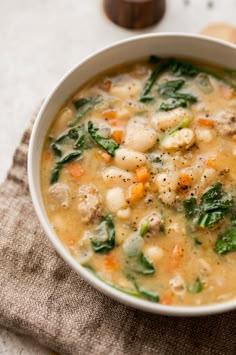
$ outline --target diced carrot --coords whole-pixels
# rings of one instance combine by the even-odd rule
[[[143,183],[148,181],[150,177],[148,170],[145,166],[141,167],[136,170],[136,178],[138,182],[143,182]]]
[[[123,121],[116,119],[112,119],[108,121],[110,122],[109,123],[112,127],[123,126]]]
[[[215,168],[216,167],[215,160],[211,159],[208,159],[206,162],[206,166],[210,168]]]
[[[114,270],[118,268],[119,264],[116,258],[112,255],[106,255],[104,258],[104,265],[106,270]]]
[[[129,200],[131,203],[134,202],[138,201],[140,199],[144,196],[144,184],[141,182],[131,185],[129,191]]]
[[[109,163],[110,162],[112,158],[108,153],[104,152],[102,152],[101,155],[102,159],[107,163]]]
[[[167,292],[167,293],[161,296],[159,303],[163,304],[164,305],[171,305],[173,302],[173,293],[171,292]]]
[[[112,83],[113,82],[109,79],[105,79],[101,85],[101,89],[107,92],[110,90]]]
[[[50,159],[52,155],[52,153],[48,150],[47,150],[43,152],[43,160],[47,160],[46,161]]]
[[[116,143],[120,144],[122,142],[123,132],[122,130],[114,130],[111,135],[111,137]]]
[[[191,185],[192,184],[192,180],[191,176],[185,173],[181,173],[179,176],[178,184],[180,189],[184,190],[188,189]]]
[[[75,178],[78,179],[81,177],[84,172],[84,171],[81,166],[80,164],[76,163],[70,163],[72,164],[68,164],[66,168],[70,175]]]
[[[236,142],[236,135],[233,135],[232,138],[233,141]]]
[[[116,118],[117,114],[117,111],[115,110],[107,110],[102,113],[102,114],[105,118],[112,119]]]
[[[214,121],[212,119],[202,118],[198,118],[197,123],[201,126],[209,128],[213,128],[214,126]]]
[[[225,85],[221,85],[220,90],[221,94],[224,99],[229,100],[233,97],[234,91],[233,89]]]
[[[167,270],[169,271],[173,271],[179,268],[181,261],[181,260],[183,256],[183,250],[181,245],[180,244],[176,244],[173,249],[172,252],[169,264],[167,266]]]

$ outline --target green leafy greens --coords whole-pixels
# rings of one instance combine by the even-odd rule
[[[233,197],[222,190],[222,185],[219,181],[216,184],[207,189],[201,197],[199,207],[197,204],[197,200],[193,197],[186,199],[183,203],[186,218],[191,218],[195,217],[194,223],[201,227],[211,227],[218,222],[228,213],[233,202]]]
[[[150,56],[150,63],[157,63],[156,67],[151,74],[145,84],[139,99],[142,102],[153,100],[154,96],[148,95],[150,92],[157,79],[163,72],[168,71],[177,77],[181,76],[194,77],[201,73],[205,74],[206,76],[210,76],[220,81],[235,90],[236,90],[236,85],[229,80],[214,72],[197,65],[173,58],[164,59],[160,59],[155,56]],[[192,102],[197,102],[195,101],[190,101],[197,99],[193,96],[186,96],[178,95],[173,102],[166,103],[162,103],[159,109],[167,111],[179,107],[186,107],[187,101]],[[206,87],[203,89],[210,90],[210,86]],[[206,79],[205,83],[201,83],[201,85],[206,84]]]
[[[78,158],[82,153],[82,151],[81,150],[70,153],[61,159],[62,160],[57,161],[56,165],[53,169],[51,173],[50,182],[50,184],[53,184],[57,182],[58,181],[60,172],[64,165]]]
[[[151,301],[155,302],[159,302],[159,295],[155,292],[148,290],[147,289],[140,286],[139,285],[136,280],[132,275],[127,275],[127,279],[132,282],[132,283],[139,294],[145,298]]]
[[[115,150],[119,148],[119,144],[118,144],[114,141],[111,139],[102,137],[97,133],[99,129],[96,127],[94,127],[94,125],[92,121],[89,121],[88,124],[88,131],[92,139],[101,147],[105,150],[107,151],[107,153],[113,157],[115,156]]]
[[[236,230],[234,227],[233,229],[227,230],[222,233],[218,236],[218,238],[214,247],[215,252],[216,252],[219,254],[226,254],[230,252],[236,251]]]
[[[160,85],[158,89],[159,93],[164,96],[167,96],[170,100],[170,98],[175,100],[171,100],[164,102],[162,102],[159,109],[161,110],[168,111],[176,108],[177,107],[187,107],[187,102],[189,102],[193,103],[197,102],[197,98],[194,96],[190,94],[177,91],[184,85],[185,81],[180,79],[179,80],[175,80],[169,81]]]
[[[97,104],[101,102],[102,98],[101,96],[93,96],[95,97],[86,98],[82,98],[76,101],[74,104],[77,110],[77,112],[75,116],[68,124],[69,127],[71,127],[75,125],[88,113],[93,109],[94,109]]]
[[[101,221],[97,227],[95,231],[95,234],[93,240],[91,241],[93,250],[97,253],[103,254],[106,253],[111,250],[115,247],[115,228],[113,220],[111,215],[106,215],[108,216],[103,217]]]

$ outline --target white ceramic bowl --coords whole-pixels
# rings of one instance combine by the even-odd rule
[[[236,69],[236,46],[220,41],[210,39],[206,37],[193,35],[165,33],[167,34],[152,34],[135,37],[112,45],[88,57],[73,69],[66,74],[50,94],[44,103],[39,113],[34,126],[30,142],[28,160],[28,166],[29,184],[34,206],[39,219],[49,239],[57,251],[66,262],[83,278],[100,291],[116,300],[128,305],[148,312],[168,315],[183,316],[193,316],[206,315],[228,311],[236,308],[236,299],[222,303],[199,306],[167,306],[132,297],[112,288],[101,281],[80,265],[70,254],[58,238],[51,226],[44,208],[40,187],[40,158],[45,136],[51,123],[62,104],[85,82],[99,73],[118,64],[145,58],[152,54],[165,57],[176,56],[192,58],[209,62],[227,67]]]

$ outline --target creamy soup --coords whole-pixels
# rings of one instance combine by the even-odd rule
[[[162,59],[152,56],[149,60],[116,68],[96,78],[78,90],[76,94],[67,101],[55,118],[46,138],[41,161],[41,182],[43,199],[49,220],[59,238],[77,261],[106,283],[130,295],[167,305],[199,305],[226,301],[236,296],[236,163],[236,72],[199,63],[190,63],[180,59]]]

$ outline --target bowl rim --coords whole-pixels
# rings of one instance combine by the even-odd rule
[[[46,107],[50,105],[50,101],[55,93],[69,76],[73,75],[76,70],[86,62],[91,59],[106,52],[111,50],[115,47],[121,46],[128,43],[147,38],[154,37],[192,38],[197,40],[206,41],[236,50],[236,46],[223,40],[216,39],[206,36],[195,34],[179,32],[167,32],[163,33],[151,33],[134,36],[115,42],[95,51],[66,72],[50,92],[41,107],[33,126],[29,144],[28,155],[28,168],[27,166],[28,176],[29,188],[33,204],[36,214],[47,237],[58,253],[71,268],[76,272],[85,280],[96,289],[113,299],[133,308],[139,309],[150,313],[171,316],[199,316],[217,314],[236,309],[236,298],[226,302],[216,303],[206,305],[194,306],[187,306],[163,305],[159,303],[154,303],[147,300],[137,298],[126,294],[110,286],[98,278],[83,266],[78,263],[62,243],[52,230],[43,213],[44,206],[40,202],[37,196],[37,188],[34,181],[33,174],[34,158],[35,144],[38,128]]]

